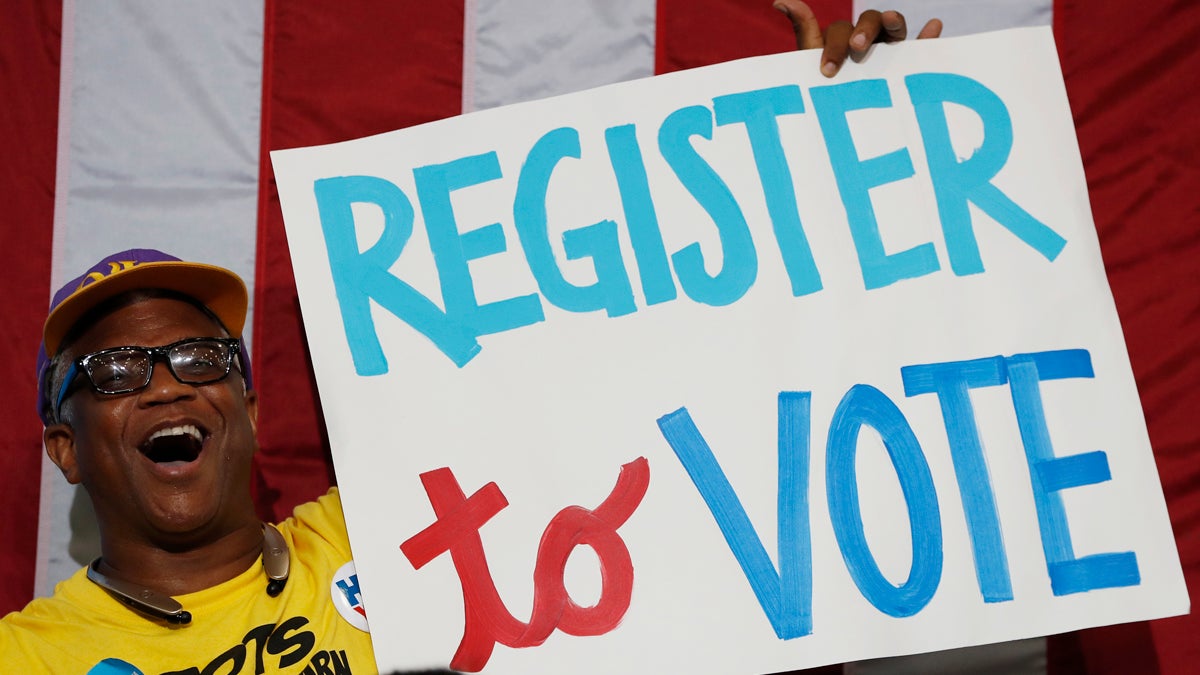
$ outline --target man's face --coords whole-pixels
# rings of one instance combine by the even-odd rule
[[[67,424],[48,427],[45,436],[47,450],[70,482],[85,485],[93,502],[104,538],[134,538],[146,541],[183,543],[221,536],[255,518],[250,492],[251,458],[256,449],[256,397],[247,391],[236,367],[224,380],[199,386],[180,383],[163,362],[158,362],[148,387],[128,394],[102,395],[85,383],[66,399],[63,410]],[[88,329],[69,347],[72,358],[111,347],[126,346],[159,346],[194,337],[220,337],[226,334],[212,319],[185,301],[163,298],[144,298],[113,311]]]

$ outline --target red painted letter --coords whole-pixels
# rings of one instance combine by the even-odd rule
[[[455,671],[476,672],[484,668],[497,642],[515,648],[541,645],[556,627],[571,635],[601,635],[616,627],[630,605],[634,568],[627,548],[616,531],[640,504],[649,484],[649,467],[644,457],[623,466],[618,481],[609,497],[593,511],[576,505],[562,509],[551,521],[540,540],[534,574],[534,602],[528,625],[514,618],[500,599],[488,567],[478,530],[508,504],[496,483],[489,483],[467,499],[452,472],[446,467],[420,475],[438,520],[403,543],[400,548],[416,570],[448,550],[462,584],[465,615],[464,636],[450,665]],[[602,577],[602,595],[594,607],[581,607],[570,598],[564,584],[564,568],[573,549],[580,544],[591,546],[597,554]]]

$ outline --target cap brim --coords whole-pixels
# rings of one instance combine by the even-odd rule
[[[232,337],[241,337],[244,326],[248,302],[248,294],[244,283],[240,277],[225,268],[206,264],[180,261],[164,261],[144,263],[93,282],[74,293],[54,308],[45,321],[43,335],[47,355],[52,356],[57,353],[66,334],[89,310],[108,299],[129,291],[143,289],[162,289],[177,292],[193,298],[211,310],[222,322]]]

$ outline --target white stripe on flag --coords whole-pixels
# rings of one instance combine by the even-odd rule
[[[63,10],[62,78],[60,104],[59,156],[51,291],[107,255],[128,248],[157,248],[186,259],[202,260],[230,267],[252,284],[255,272],[264,6],[262,1],[224,0],[202,3],[157,3],[138,1],[65,0]],[[79,568],[79,560],[94,554],[94,544],[73,536],[68,514],[86,506],[86,497],[67,486],[56,468],[44,463],[35,594],[50,594],[55,583]]]
[[[587,2],[552,3],[541,0],[497,0],[485,2],[467,0],[464,42],[463,111],[467,112],[550,96],[652,75],[654,71],[655,1],[651,0],[591,0]]]
[[[862,11],[872,8],[894,9],[903,13],[910,27],[910,36],[915,37],[917,31],[931,18],[940,18],[944,24],[943,37],[949,37],[1017,27],[1050,25],[1052,20],[1053,0],[891,0],[885,3],[873,2],[869,0],[855,0],[853,16],[857,18]]]

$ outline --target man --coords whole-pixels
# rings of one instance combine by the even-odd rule
[[[106,258],[56,293],[43,333],[43,352],[39,365],[39,405],[47,453],[69,482],[86,487],[100,524],[101,556],[58,587],[55,593],[0,621],[0,662],[11,672],[130,673],[367,673],[375,670],[365,623],[354,610],[356,583],[337,492],[298,508],[294,516],[277,527],[257,520],[250,492],[251,459],[256,449],[257,400],[241,338],[247,304],[246,287],[236,275],[222,268],[185,262],[153,250],[129,250]],[[809,8],[797,0],[780,0],[776,5],[790,17],[800,48],[824,47],[822,71],[834,75],[849,52],[860,52],[876,40],[892,41],[905,38],[904,20],[896,13],[865,12],[857,24],[835,23],[823,37]],[[941,26],[931,23],[921,36],[934,36]]]
[[[183,262],[154,250],[132,250],[107,257],[57,294],[44,329],[44,353],[56,355],[42,364],[40,404],[47,453],[70,483],[83,483],[95,507],[101,540],[101,557],[58,587],[53,598],[38,600],[0,625],[5,667],[14,667],[14,655],[31,660],[20,672],[159,673],[255,672],[368,673],[376,670],[365,624],[339,614],[337,572],[351,559],[336,491],[300,509],[278,528],[258,521],[250,493],[251,459],[256,449],[257,397],[249,385],[248,361],[239,345],[248,301],[245,286],[236,275],[222,268]],[[357,582],[347,573],[341,580],[347,591]]]

